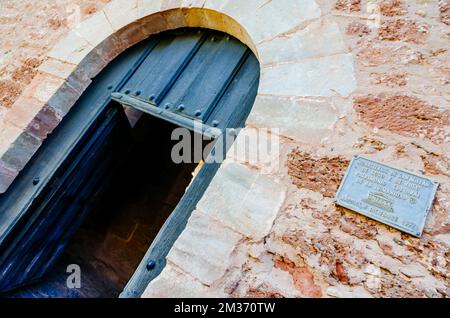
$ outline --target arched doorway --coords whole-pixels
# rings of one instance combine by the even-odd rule
[[[206,163],[191,177],[196,164],[174,165],[169,155],[172,143],[170,133],[176,127],[195,129],[195,123],[202,123],[201,133],[215,139],[228,128],[238,128],[243,126],[256,96],[259,79],[259,65],[257,59],[245,45],[223,33],[204,30],[185,29],[168,32],[153,37],[127,50],[106,67],[90,86],[62,122],[35,155],[7,192],[0,197],[0,255],[0,291],[7,292],[22,287],[11,296],[117,296],[133,273],[123,296],[138,296],[149,282],[164,268],[164,258],[171,246],[183,229],[190,214],[217,170],[220,163]],[[66,285],[67,272],[55,274],[55,270],[65,270],[68,262],[85,264],[86,273],[87,291],[71,290]],[[143,235],[134,246],[122,243],[133,240],[137,232]],[[105,245],[105,237],[112,233],[119,239]],[[136,253],[117,253],[122,247]],[[163,196],[172,196],[166,201]]]

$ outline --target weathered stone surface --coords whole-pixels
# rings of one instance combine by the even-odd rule
[[[22,129],[25,129],[33,119],[40,110],[44,107],[45,103],[43,102],[28,96],[22,95],[15,103],[13,107],[5,115],[5,120],[9,122]]]
[[[267,67],[263,68],[261,74],[260,93],[264,94],[280,96],[296,96],[300,97],[313,96],[329,97],[332,96],[349,96],[356,88],[356,80],[354,76],[354,68],[351,54],[340,54],[338,55],[308,60],[302,62],[290,63]]]
[[[232,17],[242,24],[249,34],[255,43],[270,39],[282,33],[287,32],[307,21],[313,19],[320,17],[321,11],[315,1],[311,0],[300,0],[296,1],[284,0],[273,1],[267,2],[259,0],[252,0],[243,2],[227,1],[220,10]],[[247,14],[252,11],[251,15]]]
[[[226,297],[225,293],[216,291],[209,288],[185,273],[183,273],[178,269],[169,263],[162,272],[146,289],[142,296],[144,298],[203,298]]]
[[[429,154],[425,154],[421,155],[421,158],[424,164],[424,168],[426,173],[428,174],[437,175],[444,175],[448,177],[450,177],[450,158],[443,156],[438,155],[431,153],[427,153]]]
[[[325,196],[330,197],[334,196],[340,184],[349,163],[347,159],[340,157],[323,158],[317,159],[312,158],[310,154],[304,153],[297,149],[295,149],[289,154],[288,161],[288,173],[291,177],[293,182],[297,187],[309,189],[321,193]]]
[[[413,297],[429,295],[435,297],[442,296],[442,289],[445,285],[440,275],[424,268],[415,262],[410,261],[416,258],[412,252],[411,238],[403,235],[396,231],[390,231],[383,225],[346,210],[336,209],[332,199],[324,199],[320,196],[306,191],[298,191],[290,194],[290,202],[277,219],[272,234],[267,241],[266,248],[272,253],[280,255],[284,258],[288,257],[295,264],[290,267],[302,272],[303,267],[308,266],[310,272],[314,273],[315,281],[328,296],[335,297]],[[343,218],[348,221],[350,216],[354,223],[360,218],[358,237],[354,232],[343,232]],[[425,239],[435,251],[443,246]],[[373,234],[371,228],[376,228]],[[423,246],[416,247],[420,250]]]
[[[168,28],[178,28],[187,24],[187,18],[188,12],[191,12],[187,9],[183,9],[179,8],[178,9],[174,9],[166,11],[164,11],[158,14],[159,15],[163,18]]]
[[[406,74],[398,73],[374,73],[370,75],[373,79],[373,83],[376,84],[380,84],[385,85],[391,87],[402,87],[407,85],[407,79]]]
[[[138,0],[137,3],[138,13],[138,17],[141,18],[147,16],[156,12],[158,12],[161,7],[161,6],[164,1],[160,0]]]
[[[19,84],[10,80],[3,80],[1,81],[0,82],[0,106],[4,108],[8,108],[12,106],[20,94],[21,92],[21,88]]]
[[[70,109],[75,103],[77,101],[81,94],[80,92],[76,90],[65,81],[58,89],[49,99],[47,103],[49,107],[53,108],[62,118]]]
[[[227,142],[233,142],[233,144],[226,156],[230,160],[254,167],[258,167],[259,173],[264,174],[276,174],[281,169],[280,156],[280,138],[278,129],[262,128],[245,128],[239,130],[238,136]]]
[[[18,175],[18,171],[15,170],[6,165],[3,161],[0,160],[0,193],[4,193],[13,181],[16,176]]]
[[[361,10],[361,0],[338,0],[335,5],[335,7],[337,10],[353,12],[356,12]]]
[[[75,90],[79,92],[83,92],[87,86],[91,83],[91,79],[94,70],[90,66],[85,63],[77,65],[60,61],[53,58],[47,58],[39,67],[39,71],[43,74],[48,74],[52,78],[56,77],[57,78],[66,80]],[[108,53],[109,54],[113,53],[110,50]],[[111,49],[108,45],[108,49],[112,50]]]
[[[428,27],[425,25],[420,25],[416,22],[411,20],[397,19],[398,20],[384,21],[379,31],[379,37],[384,40],[393,41],[404,41],[411,42],[417,44],[423,43],[426,39],[428,32]]]
[[[299,290],[304,297],[317,298],[322,296],[322,292],[319,286],[315,284],[313,275],[306,266],[300,267],[296,266],[293,262],[288,259],[282,259],[277,261],[276,259],[275,266],[291,274],[294,282],[294,286]]]
[[[439,0],[440,22],[447,24],[445,25],[450,25],[450,2],[447,0]]]
[[[138,19],[138,0],[121,0],[117,1],[112,1],[107,5],[103,9],[105,13],[107,19],[110,23],[114,31],[116,31],[133,22]]]
[[[27,59],[23,60],[21,65],[16,69],[14,71],[11,75],[11,79],[17,82],[21,82],[25,84],[28,84],[33,78],[37,73],[37,67],[42,63],[41,59],[37,58],[25,58]]]
[[[266,96],[258,96],[247,122],[253,126],[264,128],[276,128],[280,129],[280,134],[307,143],[317,143],[330,135],[338,119],[337,111],[327,102],[323,101],[281,98]]]
[[[243,238],[239,234],[224,226],[218,221],[205,214],[194,211],[189,221],[187,226],[174,245],[167,257],[168,261],[176,265],[200,281],[204,284],[209,286],[222,277],[228,269],[231,264],[231,256],[237,244]],[[210,253],[213,249],[216,253]]]
[[[43,103],[47,103],[63,84],[64,84],[65,80],[61,78],[59,78],[42,73],[36,76],[28,87],[26,93],[33,98],[34,98]]]
[[[211,24],[204,10],[195,8],[191,8],[187,9],[182,8],[181,11],[184,18],[184,22],[186,26],[193,27],[206,27]]]
[[[15,101],[19,96],[23,88],[31,82],[34,77],[37,73],[37,66],[41,63],[41,59],[32,57],[30,58],[23,58],[16,67],[12,69],[9,78],[4,74],[9,74],[7,70],[0,71],[0,107],[9,108],[13,105]]]
[[[47,105],[42,108],[28,125],[25,132],[43,141],[57,126],[61,120],[61,115],[56,112],[56,110]]]
[[[356,54],[360,62],[363,66],[370,67],[374,67],[383,65],[394,62],[394,64],[401,63],[401,59],[405,56],[408,50],[403,47],[399,49],[399,48],[389,46],[387,47],[377,42],[365,42],[358,46]]]
[[[356,35],[360,37],[362,37],[371,33],[371,29],[366,25],[360,22],[356,21],[353,21],[355,22],[351,22],[347,27],[346,32],[347,35]]]
[[[114,35],[122,44],[124,48],[128,48],[147,37],[143,24],[136,22],[135,22],[117,31]]]
[[[289,63],[312,57],[322,57],[346,52],[346,47],[341,35],[338,24],[329,19],[325,18],[311,23],[306,27],[291,33],[285,34],[264,42],[259,47],[259,53],[262,58],[261,63],[264,64],[275,65],[281,63]],[[317,34],[321,35],[319,38]]]
[[[93,49],[93,46],[90,44],[83,38],[74,30],[73,30],[66,35],[48,54],[48,56],[69,63],[76,64],[80,63],[85,56]]]
[[[182,0],[180,6],[183,7],[196,7],[200,8],[204,7],[207,1],[208,0]]]
[[[163,14],[159,13],[156,13],[144,18],[144,19],[139,20],[139,24],[142,32],[147,36],[149,36],[153,34],[156,34],[165,30],[176,28],[184,26],[184,24],[181,24],[177,26],[172,27]]]
[[[445,128],[450,124],[450,111],[440,112],[437,108],[430,105],[416,97],[404,95],[382,96],[373,96],[369,95],[356,98],[354,102],[356,110],[362,120],[371,126],[380,129],[384,129],[409,136],[420,137],[426,137],[436,143],[440,143],[444,140],[446,132]]]
[[[285,196],[283,186],[270,178],[260,174],[256,171],[248,167],[233,162],[225,161],[214,178],[205,194],[197,206],[197,209],[219,220],[231,228],[249,238],[255,240],[260,240],[269,233],[273,222],[283,201]]]
[[[15,125],[9,122],[5,121],[3,121],[0,126],[0,157],[9,149],[12,144],[22,132],[23,130]]]
[[[65,62],[52,58],[47,58],[38,68],[40,72],[52,75],[52,76],[64,79],[68,78],[77,67],[77,66],[78,65]]]
[[[160,10],[169,10],[175,8],[182,7],[184,2],[183,0],[164,0],[166,1],[162,1]]]
[[[90,17],[75,27],[74,31],[83,38],[93,47],[97,46],[100,43],[114,32],[113,28],[111,24],[107,18],[104,11],[99,11],[94,14]]]
[[[242,252],[250,257],[243,266],[244,271],[236,280],[235,287],[231,295],[233,297],[246,297],[269,298],[302,297],[301,291],[296,288],[293,277],[289,272],[282,269],[275,265],[276,261],[272,255],[266,252],[264,244],[259,244],[255,246],[241,246]],[[235,277],[227,277],[228,281]]]
[[[234,158],[239,169],[223,169],[202,203],[212,209],[200,212],[221,225],[219,233],[230,231],[241,238],[224,265],[210,267],[210,271],[193,267],[183,253],[177,252],[177,265],[169,261],[167,267],[147,290],[147,296],[202,296],[307,297],[449,297],[447,260],[450,243],[448,141],[449,131],[447,127],[449,69],[448,30],[450,6],[447,1],[420,1],[384,0],[375,2],[355,0],[276,0],[223,1],[215,0],[104,0],[24,1],[4,0],[0,12],[1,45],[0,63],[0,155],[10,150],[17,137],[24,132],[35,140],[43,139],[54,127],[61,117],[50,107],[36,113],[38,107],[21,108],[14,104],[21,94],[38,99],[44,105],[65,82],[74,89],[58,99],[66,109],[91,80],[109,61],[126,48],[155,32],[188,25],[215,28],[237,37],[257,53],[263,66],[259,97],[248,124],[252,126],[281,126],[281,169],[267,170],[257,162],[241,156]],[[422,238],[415,239],[347,210],[335,207],[332,198],[346,159],[357,153],[368,154],[372,157],[417,172],[423,171],[441,183]],[[107,30],[92,32],[83,24],[83,36],[76,35],[76,25],[94,14],[100,14],[107,1],[108,22],[117,32],[103,41]],[[0,193],[4,192],[18,171],[4,162],[0,164]],[[220,250],[209,248],[210,255],[229,255],[234,243],[225,241]],[[99,16],[87,22],[97,27],[106,21]],[[207,277],[208,287],[192,275]],[[183,248],[194,254],[193,249],[184,242]],[[252,159],[257,151],[253,147],[248,152]],[[201,233],[213,234],[211,229],[202,229]],[[33,113],[39,114],[27,125]],[[26,158],[32,151],[19,156]],[[291,152],[298,145],[300,150]]]
[[[38,139],[24,132],[25,133],[21,133],[8,150],[4,154],[1,159],[5,164],[11,167],[15,170],[19,171],[23,169],[28,161],[39,147],[41,144],[41,140]]]
[[[6,100],[10,107],[24,88],[36,74],[38,66],[45,58],[47,52],[76,24],[85,19],[103,7],[106,1],[88,0],[76,0],[58,1],[44,0],[36,2],[6,0],[2,2],[0,17],[0,27],[2,31],[0,61],[0,97],[4,93],[11,97]],[[11,89],[5,90],[1,89],[8,83],[14,83],[15,92]],[[72,44],[77,45],[74,41]]]
[[[385,16],[393,17],[394,16],[401,16],[406,14],[407,12],[406,4],[404,0],[384,0],[380,5],[380,12]]]

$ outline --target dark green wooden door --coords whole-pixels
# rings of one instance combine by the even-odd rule
[[[188,128],[195,122],[199,122],[219,133],[228,128],[242,127],[250,111],[255,98],[259,81],[259,64],[252,52],[239,41],[224,34],[212,31],[187,29],[163,33],[133,47],[119,56],[98,76],[57,128],[47,139],[7,192],[0,197],[0,293],[40,279],[48,272],[90,210],[90,204],[99,193],[100,185],[121,158],[129,142],[131,129],[121,105],[112,101],[112,96],[123,104],[134,106],[144,111]],[[163,227],[122,295],[126,297],[139,296],[145,287],[164,267],[166,254],[185,226],[188,218],[219,167],[217,163],[205,164]]]

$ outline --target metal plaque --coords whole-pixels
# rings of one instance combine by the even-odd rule
[[[421,237],[427,215],[431,208],[439,184],[427,178],[368,159],[355,155],[336,194],[336,204],[355,211],[417,237]]]

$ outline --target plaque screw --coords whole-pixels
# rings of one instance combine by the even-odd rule
[[[39,184],[40,180],[40,178],[39,177],[35,177],[32,182],[33,185],[35,185]]]
[[[128,95],[129,93],[130,95],[130,91],[128,88],[127,91],[126,89],[124,93]]]
[[[182,104],[178,106],[177,109],[179,111],[183,111],[185,108],[186,107]]]
[[[215,120],[212,122],[213,127],[217,127],[219,125],[219,121]]]
[[[135,92],[136,97],[137,96],[141,95],[141,90],[140,92],[139,90]]]
[[[147,264],[146,267],[148,271],[152,270],[154,269],[156,265],[156,261],[152,259],[150,259]]]
[[[113,89],[113,85],[109,85],[107,88],[108,90],[112,90]]]
[[[171,105],[170,103],[166,103],[165,105],[165,109],[169,109]]]
[[[200,110],[196,110],[195,115],[196,117],[200,117],[202,113],[201,112]]]
[[[150,101],[154,101],[156,97],[154,96],[156,95],[151,95],[149,98]]]

